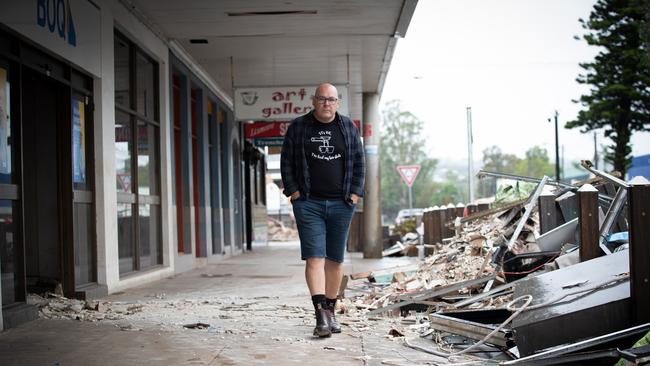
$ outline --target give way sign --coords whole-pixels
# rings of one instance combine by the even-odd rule
[[[418,174],[420,169],[420,165],[400,165],[402,166],[397,166],[397,169],[400,175],[406,184],[410,187],[411,187]]]

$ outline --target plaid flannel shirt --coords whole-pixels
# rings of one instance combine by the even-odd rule
[[[294,119],[290,125],[285,135],[281,155],[281,174],[284,187],[284,193],[287,197],[296,191],[300,191],[301,196],[309,197],[310,191],[310,177],[305,150],[305,143],[307,127],[317,122],[312,112]],[[362,197],[364,192],[365,170],[365,158],[358,129],[350,119],[337,113],[333,122],[337,124],[341,130],[346,148],[343,187],[345,195],[342,199],[350,205],[352,193]]]

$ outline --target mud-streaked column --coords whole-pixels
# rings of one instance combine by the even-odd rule
[[[381,117],[379,109],[379,95],[375,93],[363,93],[363,132],[366,163],[366,170],[365,193],[363,205],[363,230],[361,239],[363,248],[364,258],[381,258],[383,246],[381,232],[380,170],[380,162],[379,158],[380,144],[380,135]]]

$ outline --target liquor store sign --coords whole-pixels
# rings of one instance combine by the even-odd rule
[[[279,87],[236,88],[234,100],[235,108],[235,119],[240,120],[267,121],[289,121],[307,113],[313,108],[312,103],[312,98],[317,86],[277,86]],[[341,85],[336,85],[341,101],[338,112],[349,117],[348,106],[348,90],[347,86]]]

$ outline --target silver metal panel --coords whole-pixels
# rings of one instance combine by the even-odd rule
[[[583,295],[572,295],[553,305],[525,312],[513,320],[516,344],[523,356],[544,348],[613,332],[630,326],[629,298],[630,294],[629,279],[608,287]],[[543,303],[566,294],[573,293],[578,289],[613,280],[616,276],[629,271],[629,255],[627,251],[622,251],[534,277],[519,283],[515,286],[514,296],[532,295],[533,299],[532,305]],[[586,281],[581,287],[574,285]]]
[[[576,232],[578,225],[578,217],[568,222],[553,229],[537,238],[537,243],[541,250],[542,251],[559,251],[563,244],[569,243],[576,244]]]

